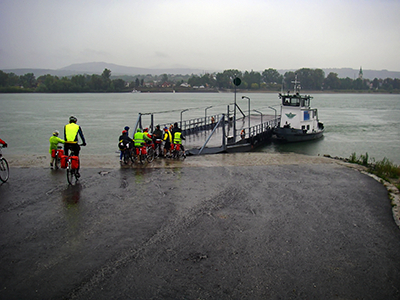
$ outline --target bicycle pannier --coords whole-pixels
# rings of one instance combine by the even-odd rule
[[[78,169],[79,167],[79,157],[77,156],[71,156],[71,168],[74,169]]]
[[[64,156],[64,150],[62,149],[58,149],[57,152],[58,152],[58,156],[61,157],[63,154]]]
[[[51,157],[54,158],[55,158],[56,154],[56,149],[51,149]]]
[[[61,155],[60,158],[60,164],[61,168],[65,168],[63,169],[67,168],[67,160],[68,156],[64,155]]]
[[[122,150],[126,150],[127,147],[125,146],[123,141],[121,140],[118,144],[119,149]]]

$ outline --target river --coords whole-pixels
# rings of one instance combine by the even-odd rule
[[[119,135],[124,126],[134,127],[139,113],[168,111],[175,110],[174,112],[155,114],[155,123],[166,123],[180,120],[181,110],[190,109],[182,113],[184,119],[200,117],[204,116],[206,107],[213,106],[206,111],[208,115],[226,113],[227,105],[234,102],[234,93],[115,93],[107,94],[89,93],[87,94],[0,94],[0,137],[9,144],[8,152],[17,155],[38,154],[48,155],[48,140],[55,129],[59,130],[62,136],[63,128],[71,115],[75,115],[84,132],[88,145],[82,151],[87,154],[115,155]],[[370,158],[381,160],[385,157],[395,163],[400,165],[400,95],[382,94],[315,94],[311,103],[313,107],[318,108],[319,118],[324,124],[325,128],[324,138],[316,141],[292,144],[269,144],[257,150],[265,153],[290,152],[311,155],[328,155],[348,158],[354,152],[358,155],[368,153]],[[277,93],[238,93],[236,97],[238,104],[246,113],[249,101],[241,97],[246,96],[250,98],[251,110],[256,109],[266,114],[275,114],[268,106],[276,108],[279,114],[279,101]],[[150,118],[145,118],[144,126],[150,125]]]

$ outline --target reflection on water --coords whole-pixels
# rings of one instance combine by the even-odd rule
[[[78,204],[80,199],[82,187],[78,182],[76,185],[68,185],[68,186],[62,193],[62,200],[65,205],[65,207],[69,209],[72,208],[77,207]]]
[[[67,227],[65,233],[68,239],[69,247],[75,248],[79,245],[82,239],[81,216],[81,211],[80,202],[82,186],[78,183],[75,185],[68,185],[66,189],[62,193],[62,200],[64,204],[64,216],[67,223]]]

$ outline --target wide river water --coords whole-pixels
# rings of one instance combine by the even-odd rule
[[[75,115],[84,132],[88,145],[82,150],[84,154],[115,155],[119,135],[125,125],[134,127],[139,113],[168,111],[176,110],[172,112],[155,114],[155,123],[179,122],[181,113],[179,110],[190,109],[182,113],[185,120],[205,116],[205,107],[213,106],[207,110],[207,115],[226,113],[228,105],[234,102],[234,93],[131,93],[99,94],[0,94],[0,138],[9,143],[9,148],[3,152],[21,155],[38,154],[48,155],[49,139],[56,128],[63,136],[63,128],[71,115]],[[328,155],[348,158],[354,152],[358,155],[368,153],[369,157],[379,161],[385,157],[395,163],[400,165],[400,95],[380,94],[315,94],[311,103],[313,107],[318,108],[319,118],[324,124],[326,130],[322,139],[310,142],[290,144],[269,144],[257,150],[265,153],[290,152],[311,155]],[[248,108],[248,100],[242,99],[243,95],[250,97],[251,110],[255,109],[266,114],[275,114],[268,106],[275,107],[279,111],[279,99],[277,93],[237,93],[237,102],[245,113]],[[144,126],[150,125],[150,118],[145,117]]]

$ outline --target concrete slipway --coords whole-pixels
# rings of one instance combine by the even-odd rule
[[[172,162],[145,168],[125,168],[93,167],[82,158],[81,185],[67,186],[64,170],[52,171],[43,167],[16,168],[17,160],[11,160],[11,174],[9,182],[0,186],[0,299],[400,299],[400,231],[393,219],[386,188],[375,180],[355,170],[321,159],[294,159],[290,156],[275,156],[277,163],[265,163],[267,153],[229,155],[190,157],[183,162]]]

